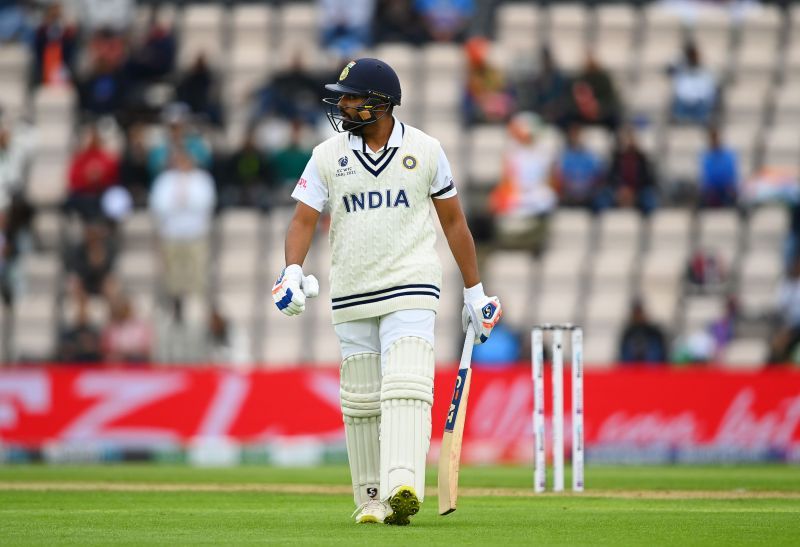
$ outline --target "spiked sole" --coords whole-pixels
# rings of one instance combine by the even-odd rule
[[[379,523],[379,522],[378,518],[373,515],[364,515],[356,522],[359,524],[375,524]]]
[[[403,526],[410,524],[410,517],[418,513],[420,504],[414,488],[407,486],[401,486],[389,500],[389,504],[392,509],[393,513],[384,519],[385,524]]]

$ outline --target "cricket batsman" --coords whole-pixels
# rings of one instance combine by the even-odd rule
[[[304,312],[306,299],[318,295],[319,285],[313,275],[305,275],[302,269],[321,212],[327,209],[331,218],[329,236],[332,254],[330,276],[333,324],[341,345],[340,396],[358,523],[409,524],[424,498],[426,456],[430,445],[434,368],[434,324],[442,283],[441,265],[434,249],[436,233],[429,208],[432,202],[464,282],[463,328],[473,322],[477,345],[486,341],[502,314],[499,298],[486,296],[479,277],[474,243],[458,199],[449,163],[439,142],[418,129],[399,122],[393,109],[401,104],[401,85],[393,68],[378,59],[364,58],[347,63],[336,82],[324,87],[338,96],[326,99],[329,120],[338,134],[317,146],[293,192],[297,205],[286,235],[285,266],[271,291],[277,308],[290,317]]]

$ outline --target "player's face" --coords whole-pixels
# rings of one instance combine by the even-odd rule
[[[346,94],[341,96],[337,104],[339,110],[343,116],[355,122],[361,122],[362,120],[357,110],[366,103],[367,97]],[[342,128],[346,131],[356,133],[360,133],[361,127],[356,123],[352,123],[345,121],[342,124]]]

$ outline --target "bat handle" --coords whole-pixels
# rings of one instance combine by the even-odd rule
[[[475,336],[475,328],[470,320],[467,327],[464,344],[459,365],[459,369],[465,369],[470,367]]]

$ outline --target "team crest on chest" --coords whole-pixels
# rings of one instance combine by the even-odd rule
[[[403,157],[402,162],[403,166],[407,169],[412,170],[417,166],[417,161],[415,157],[411,155],[407,155]]]
[[[338,159],[338,163],[340,167],[346,167],[349,161],[347,156],[343,156]]]

